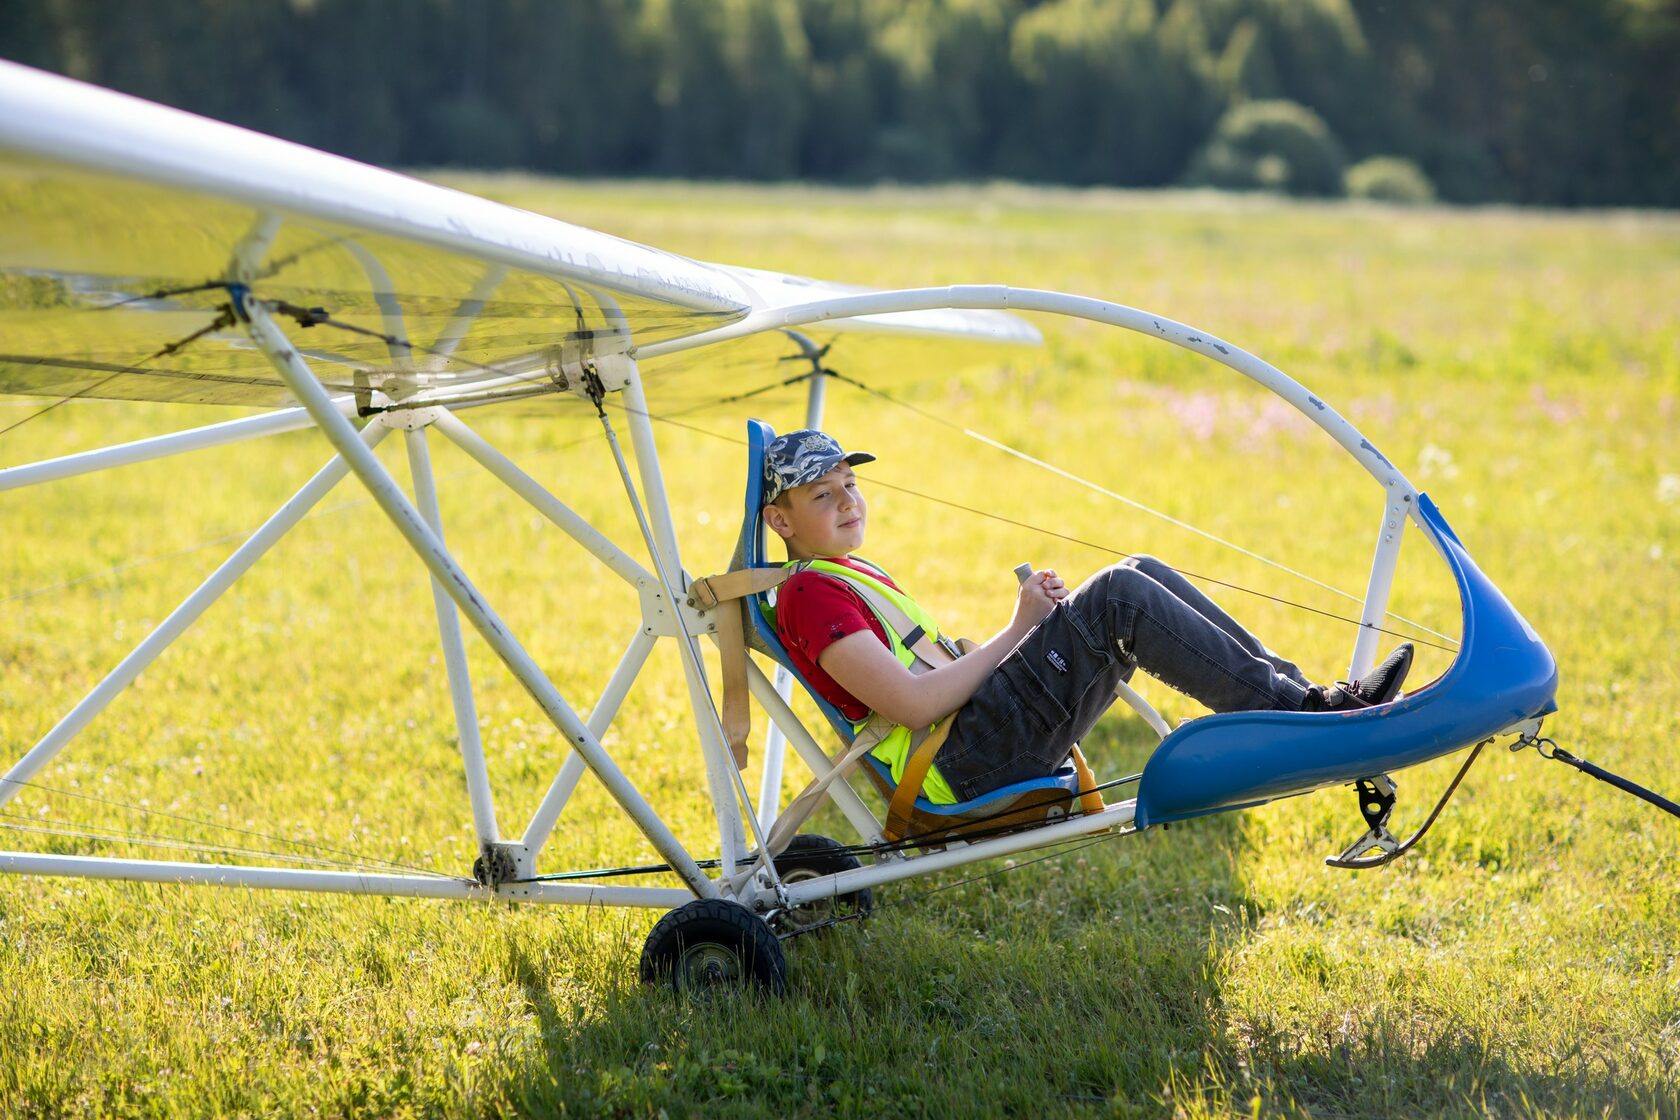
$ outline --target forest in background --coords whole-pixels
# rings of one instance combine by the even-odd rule
[[[0,55],[384,166],[516,168],[551,174],[857,182],[993,179],[1129,187],[1200,185],[1315,195],[1571,206],[1680,206],[1680,3],[1669,0],[801,0],[11,0],[0,6]]]

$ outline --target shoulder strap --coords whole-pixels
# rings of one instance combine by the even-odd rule
[[[724,735],[738,769],[744,769],[748,759],[747,745],[751,724],[743,611],[752,607],[744,600],[782,584],[793,573],[780,568],[746,568],[695,580],[689,586],[688,605],[704,609],[716,608],[716,625],[723,679],[723,697],[721,719]]]
[[[931,667],[945,664],[955,659],[956,655],[941,642],[929,637],[924,628],[915,622],[898,604],[861,580],[852,580],[833,572],[815,568],[804,562],[799,562],[789,566],[793,571],[805,571],[840,582],[859,595],[877,616],[883,626],[893,631],[901,643],[924,664]]]

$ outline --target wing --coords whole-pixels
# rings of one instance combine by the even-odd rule
[[[229,285],[242,285],[298,326],[292,334],[317,377],[333,390],[429,400],[551,394],[569,348],[635,345],[712,330],[760,308],[785,306],[857,290],[764,271],[708,264],[70,80],[0,62],[0,393],[272,406],[289,403],[289,394],[231,317]],[[1002,341],[1037,341],[1036,330],[1009,314],[952,311],[872,317],[833,327]]]

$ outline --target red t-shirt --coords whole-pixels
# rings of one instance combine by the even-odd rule
[[[776,620],[778,632],[796,668],[808,683],[853,723],[868,717],[870,710],[832,679],[817,663],[821,655],[833,642],[864,629],[872,631],[885,647],[892,648],[886,632],[865,600],[840,578],[805,569],[797,573],[778,589],[776,600]],[[852,561],[849,557],[824,558],[871,576],[900,591],[892,580],[883,578],[880,572]]]

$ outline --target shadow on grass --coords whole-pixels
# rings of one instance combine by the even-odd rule
[[[623,979],[581,1020],[556,1003],[545,962],[510,944],[506,969],[525,991],[546,1047],[540,1068],[527,1067],[509,1095],[526,1108],[655,1115],[660,1111],[742,1115],[799,1113],[876,1114],[886,1107],[910,1115],[1038,1114],[1046,1105],[1108,1108],[1116,1093],[1157,1111],[1175,1070],[1195,1064],[1216,1040],[1215,932],[1249,906],[1234,875],[1242,839],[1236,820],[1217,817],[1192,828],[1115,838],[1035,864],[1028,852],[1011,875],[1003,860],[893,885],[878,892],[879,909],[871,919],[786,943],[792,981],[782,1000],[735,993],[695,1003],[632,984],[636,943],[621,944],[616,970]],[[1138,770],[1154,741],[1148,730],[1109,720],[1087,746],[1104,773]]]
[[[1251,839],[1238,813],[1103,842],[1003,874],[1000,862],[896,884],[879,892],[879,910],[870,920],[787,942],[791,987],[780,1000],[740,992],[689,1002],[633,982],[642,925],[628,927],[603,969],[605,995],[585,1013],[556,1003],[553,967],[567,967],[563,953],[540,959],[510,944],[507,966],[540,1023],[544,1052],[512,1072],[506,1098],[531,1113],[642,1115],[1034,1116],[1061,1113],[1131,1116],[1251,1114],[1339,1115],[1583,1112],[1646,1116],[1675,1109],[1613,1077],[1564,1067],[1547,1076],[1510,1066],[1486,1039],[1423,1015],[1394,1018],[1355,1007],[1306,1031],[1229,1007],[1221,987],[1228,950],[1255,938],[1264,914],[1238,873]],[[1110,718],[1087,745],[1100,774],[1138,770],[1154,742],[1146,732]]]
[[[1631,1083],[1614,1070],[1585,1068],[1579,1054],[1554,1056],[1555,1070],[1542,1072],[1513,1065],[1498,1053],[1497,1042],[1450,1022],[1443,1024],[1421,1014],[1408,1018],[1379,1017],[1362,1021],[1356,1008],[1339,1021],[1310,1034],[1232,1028],[1212,1054],[1199,1084],[1183,1078],[1175,1085],[1175,1103],[1186,1113],[1225,1114],[1233,1105],[1246,1112],[1257,1097],[1268,1114],[1322,1117],[1364,1117],[1398,1115],[1588,1115],[1636,1117],[1680,1115],[1680,1086]]]

